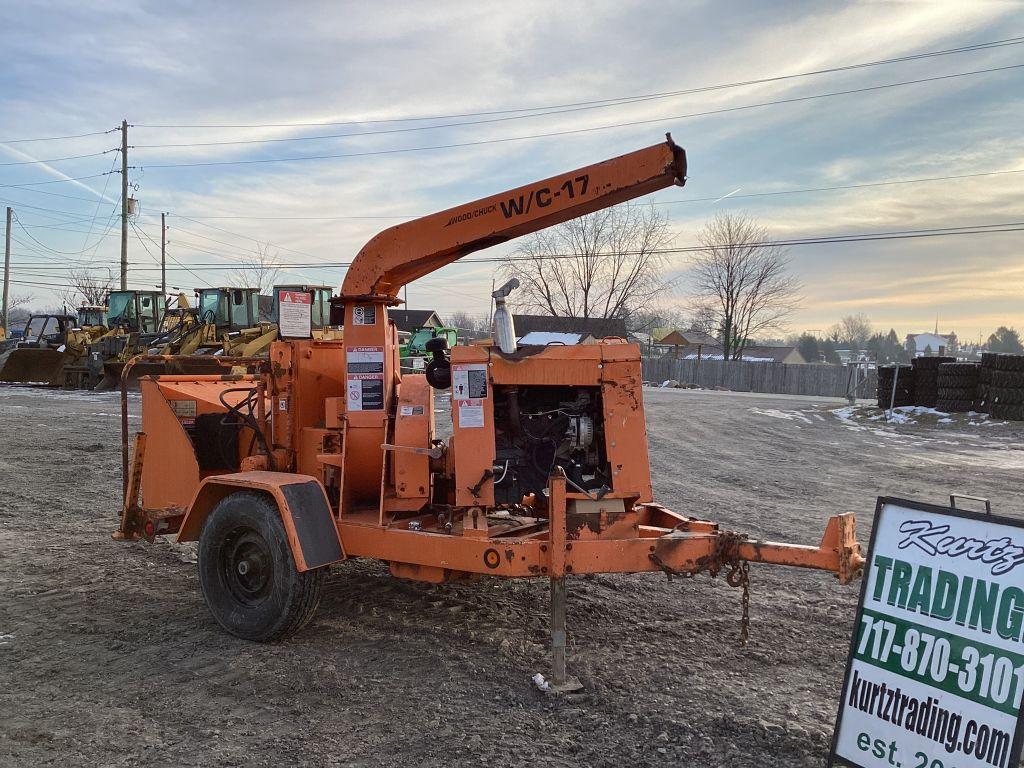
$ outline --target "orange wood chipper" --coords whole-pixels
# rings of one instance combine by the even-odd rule
[[[259,373],[142,378],[142,425],[129,467],[127,426],[124,434],[125,504],[116,538],[128,540],[176,533],[178,541],[197,541],[200,586],[213,618],[234,635],[260,642],[282,638],[303,627],[317,607],[327,567],[354,556],[386,560],[394,576],[438,583],[481,576],[551,579],[554,684],[565,684],[565,577],[578,574],[661,572],[680,575],[727,570],[730,584],[745,587],[749,561],[830,570],[843,582],[856,578],[862,565],[853,515],[832,516],[819,546],[758,542],[658,504],[653,499],[643,401],[640,349],[618,338],[581,346],[518,346],[504,302],[515,281],[496,291],[495,338],[484,344],[448,348],[443,338],[433,340],[425,373],[401,375],[396,327],[387,317],[403,286],[472,252],[686,181],[686,155],[668,136],[666,142],[392,227],[375,236],[354,258],[335,304],[335,322],[344,326],[340,339],[293,338],[276,341]],[[435,389],[451,393],[452,436],[444,442],[435,435]]]

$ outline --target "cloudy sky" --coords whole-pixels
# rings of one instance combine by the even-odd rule
[[[613,2],[151,2],[77,2],[0,3],[0,203],[15,208],[12,291],[52,305],[71,268],[118,274],[119,252],[117,133],[100,133],[130,122],[130,180],[140,207],[129,245],[132,288],[158,283],[159,212],[168,211],[171,286],[219,284],[262,242],[291,266],[283,279],[339,285],[344,271],[316,265],[348,261],[374,233],[394,223],[657,142],[667,129],[689,153],[690,181],[649,198],[669,216],[677,246],[691,245],[701,224],[721,210],[756,215],[777,238],[805,238],[960,227],[972,234],[792,246],[790,253],[806,299],[790,330],[825,329],[843,314],[864,311],[878,326],[903,332],[941,327],[972,339],[1002,323],[1024,328],[1024,232],[972,233],[1024,221],[1024,38],[1024,5],[1020,2]],[[456,263],[409,287],[411,307],[487,312],[491,265]],[[998,42],[986,48],[752,84],[742,83]],[[685,275],[686,255],[672,259],[673,275]],[[685,279],[668,304],[685,305]]]

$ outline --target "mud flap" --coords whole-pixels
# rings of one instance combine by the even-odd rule
[[[344,558],[333,516],[321,486],[315,481],[281,486],[281,491],[287,502],[298,541],[307,568],[313,569],[339,561]]]

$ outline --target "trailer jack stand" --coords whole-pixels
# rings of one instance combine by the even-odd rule
[[[580,691],[583,687],[578,679],[567,675],[566,668],[566,587],[565,576],[550,578],[551,614],[551,638],[553,667],[551,679],[546,690],[553,694],[562,694]]]

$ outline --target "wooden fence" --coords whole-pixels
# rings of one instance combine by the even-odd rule
[[[822,364],[790,364],[740,361],[702,360],[679,360],[666,358],[643,358],[643,378],[658,385],[667,380],[675,380],[683,384],[693,384],[706,388],[722,388],[734,391],[837,397],[845,397],[852,381],[853,372],[848,367]],[[856,372],[858,377],[857,396],[861,398],[874,398],[877,380],[875,371],[862,369]]]

